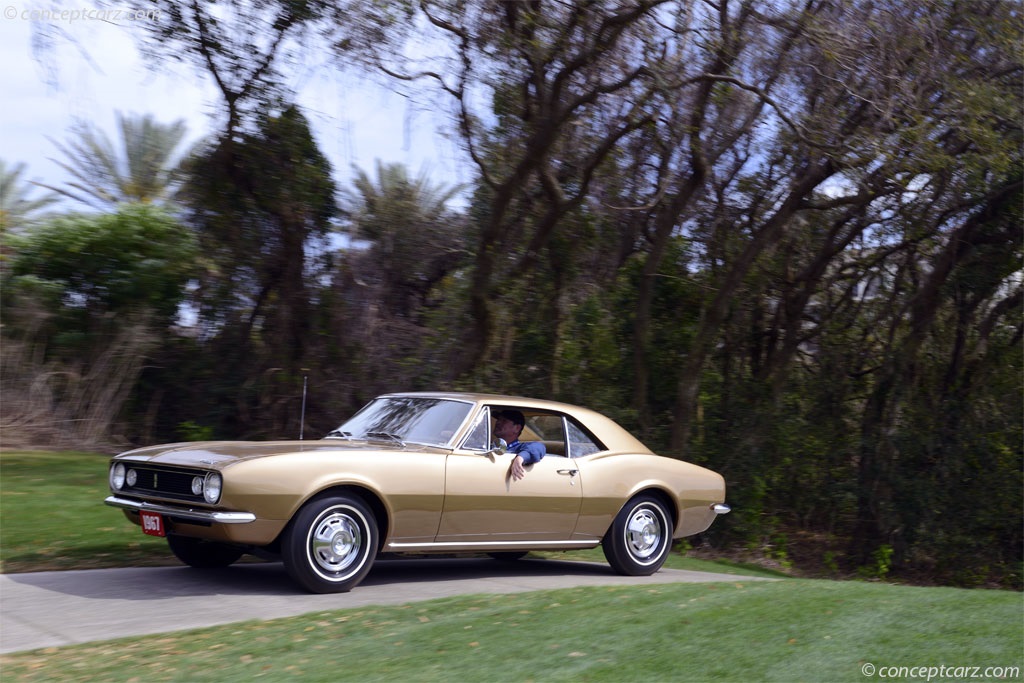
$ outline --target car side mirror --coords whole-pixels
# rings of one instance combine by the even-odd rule
[[[507,442],[503,439],[499,438],[497,445],[488,451],[487,455],[501,455],[507,452]]]

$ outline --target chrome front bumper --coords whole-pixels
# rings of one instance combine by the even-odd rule
[[[249,512],[228,512],[201,510],[139,501],[112,496],[108,496],[104,501],[107,505],[131,511],[139,512],[143,511],[157,513],[173,519],[205,523],[238,524],[250,523],[256,520],[256,515]]]
[[[715,514],[720,515],[729,513],[731,510],[730,506],[723,504],[715,504],[710,507]]]

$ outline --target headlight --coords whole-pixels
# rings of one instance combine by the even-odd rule
[[[111,466],[109,477],[110,486],[112,490],[118,490],[122,489],[125,483],[125,477],[126,477],[124,464],[117,463]]]
[[[204,499],[210,504],[214,504],[218,502],[221,495],[222,485],[222,480],[221,475],[214,473],[208,473],[205,478],[203,490]]]
[[[135,469],[131,469],[127,471],[126,478],[127,486],[132,487],[136,485],[138,475]]]
[[[197,476],[192,479],[191,486],[191,490],[194,495],[198,496],[203,494],[204,490],[204,481],[203,477]]]

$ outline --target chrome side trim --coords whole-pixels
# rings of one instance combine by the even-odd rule
[[[536,549],[540,549],[544,547],[551,547],[557,549],[569,546],[584,548],[595,547],[600,543],[600,539],[588,540],[528,541],[479,541],[410,543],[392,542],[387,544],[387,549],[396,551],[409,550],[426,550],[430,549],[447,550],[457,549],[461,550],[484,549],[506,549],[510,547],[518,547]]]
[[[122,498],[115,496],[109,496],[104,501],[107,505],[136,512],[143,511],[158,513],[173,518],[209,523],[236,524],[249,523],[256,520],[256,515],[249,512],[230,512],[199,510],[191,508],[183,508]]]
[[[711,508],[715,514],[720,515],[729,513],[731,511],[731,507],[725,504],[715,504],[711,506]]]

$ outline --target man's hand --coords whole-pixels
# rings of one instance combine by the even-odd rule
[[[525,474],[524,462],[522,456],[516,455],[513,459],[510,468],[512,478],[516,481],[523,479]]]

